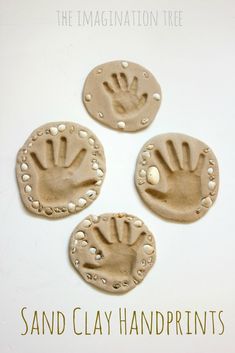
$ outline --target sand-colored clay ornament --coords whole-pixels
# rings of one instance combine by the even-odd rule
[[[16,172],[21,198],[26,208],[35,214],[51,218],[61,218],[80,211],[84,209],[96,199],[99,193],[105,174],[105,158],[103,148],[100,141],[91,131],[84,127],[72,122],[53,122],[42,126],[34,130],[17,154]]]
[[[109,127],[120,131],[133,132],[146,128],[154,119],[160,106],[161,100],[161,88],[153,75],[145,68],[135,63],[120,60],[106,63],[95,67],[89,74],[85,82],[83,93],[83,101],[88,112],[92,117],[101,123]]]
[[[154,263],[156,255],[156,251],[154,238],[152,234],[140,219],[134,216],[123,213],[114,214],[110,213],[97,216],[88,216],[75,228],[71,236],[69,250],[70,259],[74,267],[87,282],[103,290],[117,294],[125,293],[132,289],[143,280]]]
[[[219,174],[218,163],[214,154],[210,148],[204,143],[190,136],[177,133],[168,133],[153,137],[144,145],[139,154],[137,161],[135,175],[135,181],[137,189],[140,195],[149,208],[162,217],[172,221],[183,222],[192,222],[197,220],[203,216],[211,207],[214,203],[217,197],[219,182]]]

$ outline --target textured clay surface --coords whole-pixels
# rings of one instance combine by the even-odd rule
[[[218,163],[214,154],[208,146],[202,142],[192,137],[186,135],[175,133],[169,133],[161,135],[155,136],[146,143],[141,150],[138,157],[135,174],[135,181],[138,192],[149,208],[150,208],[157,214],[167,219],[180,222],[192,222],[197,220],[203,216],[215,202],[218,193],[219,177]]]
[[[146,128],[154,119],[160,106],[161,98],[161,90],[159,84],[151,73],[143,67],[135,63],[123,61],[113,61],[95,67],[89,74],[85,82],[83,93],[83,100],[87,110],[90,115],[101,123],[115,129],[122,131],[137,131]]]
[[[36,214],[51,218],[60,218],[80,211],[86,207],[95,200],[99,193],[105,172],[105,160],[103,148],[100,142],[94,134],[86,128],[71,122],[53,122],[40,127],[33,132],[18,153],[16,167],[16,173],[21,197],[24,204],[28,210]]]
[[[154,237],[141,220],[132,215],[124,214],[113,214],[109,213],[98,216],[89,216],[80,223],[74,230],[71,236],[69,249],[70,259],[75,268],[87,282],[105,291],[118,294],[126,292],[133,288],[143,280],[155,261],[156,251]]]

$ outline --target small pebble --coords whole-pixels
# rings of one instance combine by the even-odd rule
[[[161,97],[159,93],[154,93],[153,96],[154,99],[158,101],[162,98]]]
[[[129,62],[123,61],[121,64],[123,68],[127,68],[129,64],[127,63]]]
[[[78,206],[80,207],[84,207],[85,206],[87,202],[86,199],[82,198],[79,198],[78,202]]]
[[[143,247],[144,252],[149,255],[153,254],[154,253],[154,249],[151,245],[147,244],[146,243]]]
[[[207,197],[202,199],[201,202],[202,205],[207,208],[211,207],[213,203],[210,197],[209,196]]]
[[[64,124],[61,124],[58,126],[58,130],[61,132],[65,130],[66,126]]]
[[[156,185],[158,184],[160,180],[160,176],[158,168],[156,166],[152,166],[148,168],[147,173],[147,179],[148,183],[150,183],[152,185]]]
[[[149,151],[145,151],[142,153],[142,157],[145,159],[149,159],[151,156],[150,152]]]
[[[208,188],[211,190],[214,190],[216,185],[216,182],[212,181],[211,180],[208,184]]]
[[[145,177],[146,175],[146,171],[143,169],[141,169],[139,173],[140,177]]]
[[[23,182],[24,181],[28,181],[30,179],[30,175],[26,174],[25,173],[22,177]]]
[[[101,259],[101,255],[99,254],[98,253],[95,257],[96,260],[100,260]]]
[[[22,163],[21,166],[21,170],[23,171],[28,170],[28,165],[26,163]]]
[[[94,162],[92,165],[92,169],[97,170],[99,166],[97,162]]]
[[[97,169],[97,176],[102,177],[104,174],[102,170],[101,169]]]
[[[90,220],[86,219],[85,219],[82,224],[85,228],[86,228],[90,227],[92,223],[91,222]]]
[[[144,224],[143,223],[141,220],[136,220],[134,223],[134,226],[139,227],[140,227]]]
[[[76,206],[73,202],[69,202],[71,203],[68,203],[67,208],[68,206],[68,211],[71,212],[75,212]]]
[[[209,168],[208,169],[208,174],[211,175],[212,175],[214,171],[212,167],[211,167]]]
[[[32,187],[30,185],[26,185],[25,188],[25,192],[29,193],[30,192],[32,191]]]
[[[91,101],[92,96],[90,95],[92,94],[86,94],[85,99],[87,102]]]
[[[118,128],[123,129],[124,129],[126,125],[125,122],[121,121],[120,120],[117,124]]]
[[[142,124],[144,125],[148,123],[149,121],[149,119],[147,118],[143,118],[141,121]]]
[[[90,145],[94,145],[95,141],[93,138],[89,138],[88,141]]]
[[[51,135],[54,136],[56,136],[58,134],[58,130],[57,127],[51,127],[49,130]]]
[[[89,250],[89,251],[91,254],[95,254],[97,250],[95,247],[91,247]]]
[[[32,203],[32,207],[36,209],[38,209],[40,205],[39,201],[33,201]]]
[[[94,190],[88,190],[86,193],[86,197],[87,195],[90,199],[94,199],[96,196],[96,191]]]
[[[95,185],[100,186],[102,184],[102,180],[100,180],[96,182]]]
[[[85,238],[85,233],[81,231],[78,231],[75,235],[76,239],[81,240]]]
[[[102,112],[98,112],[98,114],[99,118],[103,118],[104,116]]]
[[[83,240],[81,243],[82,248],[83,247],[86,247],[88,243],[86,240]]]
[[[88,133],[86,131],[82,130],[79,131],[79,136],[83,138],[87,137]]]

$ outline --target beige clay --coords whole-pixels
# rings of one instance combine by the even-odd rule
[[[105,171],[105,160],[103,148],[99,140],[90,130],[75,123],[69,122],[53,122],[40,127],[33,132],[19,151],[17,156],[16,173],[21,197],[24,204],[28,210],[36,214],[51,218],[60,218],[80,211],[85,208],[95,200],[99,194]]]
[[[113,61],[95,67],[89,74],[85,82],[83,93],[83,101],[88,112],[94,119],[107,126],[120,131],[137,131],[146,128],[154,119],[160,106],[161,98],[161,90],[159,84],[151,73],[143,67],[135,63],[123,61]]]
[[[143,280],[155,261],[156,251],[154,238],[152,234],[140,219],[128,214],[109,214],[111,213],[98,216],[89,216],[80,223],[74,230],[71,236],[69,249],[70,259],[75,268],[87,282],[105,291],[118,294],[126,292],[133,288]]]
[[[179,222],[192,222],[197,220],[203,216],[215,202],[217,196],[219,183],[219,173],[218,164],[215,156],[211,149],[204,143],[192,137],[186,135],[174,133],[170,133],[156,136],[149,140],[140,151],[137,161],[135,175],[135,181],[137,189],[140,195],[149,208],[162,217],[171,220]]]

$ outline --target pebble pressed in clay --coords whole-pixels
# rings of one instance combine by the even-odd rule
[[[168,133],[161,135],[155,136],[144,145],[139,154],[137,161],[135,175],[135,181],[138,192],[148,207],[162,217],[173,221],[182,222],[192,222],[197,220],[203,216],[211,207],[214,203],[217,197],[219,182],[219,173],[218,164],[215,156],[211,149],[204,143],[192,137],[186,135],[175,133]]]
[[[34,130],[17,154],[16,172],[21,198],[26,208],[30,211],[36,214],[51,218],[60,218],[81,211],[94,201],[99,194],[105,173],[105,158],[103,148],[97,137],[88,129],[72,122],[53,122],[42,126]]]
[[[152,122],[155,117],[160,106],[161,98],[161,89],[158,83],[152,74],[142,66],[131,62],[121,61],[113,61],[95,67],[89,74],[85,82],[83,93],[83,100],[88,113],[95,119],[107,126],[120,131],[127,131],[132,132],[144,129]]]
[[[132,289],[143,280],[154,263],[156,255],[156,251],[154,238],[152,234],[140,219],[134,216],[123,213],[114,214],[110,213],[97,216],[88,216],[75,228],[71,236],[69,250],[70,259],[75,268],[87,282],[103,290],[117,294],[124,293]]]

